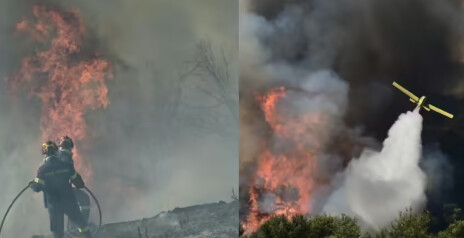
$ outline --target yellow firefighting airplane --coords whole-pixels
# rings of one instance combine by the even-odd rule
[[[434,106],[430,104],[425,104],[426,98],[427,97],[423,96],[420,98],[413,94],[409,91],[404,88],[400,85],[395,82],[393,82],[393,86],[394,86],[404,93],[408,96],[410,97],[410,101],[422,108],[423,108],[428,111],[432,110],[436,112],[452,119],[454,117],[453,115]]]

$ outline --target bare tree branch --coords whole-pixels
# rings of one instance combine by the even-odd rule
[[[239,199],[237,195],[235,193],[234,188],[232,188],[232,194],[231,198],[235,201],[239,201]]]
[[[196,50],[192,58],[187,61],[188,67],[187,72],[179,75],[179,87],[181,91],[187,84],[188,82],[195,85],[194,89],[206,97],[213,104],[207,105],[194,105],[190,102],[185,102],[180,99],[180,106],[189,111],[197,116],[190,115],[193,118],[184,117],[191,125],[204,132],[210,133],[234,135],[228,132],[228,128],[236,128],[238,125],[238,80],[234,80],[231,76],[229,62],[223,50],[218,54],[215,53],[210,42],[206,40],[202,40],[196,46]],[[184,94],[180,91],[179,96]],[[225,114],[228,110],[228,116]]]

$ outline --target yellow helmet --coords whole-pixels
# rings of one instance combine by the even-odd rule
[[[42,145],[42,154],[47,155],[53,154],[57,152],[58,150],[58,148],[55,142],[49,140],[49,141],[44,142]]]

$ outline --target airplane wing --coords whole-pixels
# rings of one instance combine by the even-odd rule
[[[419,98],[415,95],[409,91],[404,88],[400,85],[395,82],[393,82],[393,86],[394,86],[407,95],[413,100],[416,102],[420,101],[419,100]]]
[[[454,116],[451,114],[436,107],[430,104],[427,106],[432,110],[443,115],[452,119]]]

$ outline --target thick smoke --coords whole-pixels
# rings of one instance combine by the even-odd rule
[[[347,119],[350,124],[357,124],[361,121],[379,139],[383,138],[387,130],[396,119],[396,115],[406,110],[410,105],[400,97],[392,97],[393,93],[390,83],[394,80],[415,91],[433,98],[436,104],[449,104],[449,110],[457,111],[453,97],[459,97],[462,73],[462,32],[461,25],[463,21],[462,9],[457,1],[445,1],[435,2],[420,0],[394,1],[378,0],[373,1],[357,0],[307,1],[252,0],[246,1],[249,11],[256,17],[245,18],[257,18],[269,23],[254,33],[260,44],[257,56],[264,56],[264,62],[276,62],[283,61],[307,68],[332,68],[346,81],[350,83],[349,105]],[[429,119],[434,127],[441,126],[448,121]],[[248,46],[250,42],[240,41]]]
[[[230,200],[232,188],[237,188],[237,170],[238,124],[234,119],[237,113],[230,110],[224,104],[216,105],[216,101],[201,90],[206,89],[214,92],[215,88],[206,75],[186,74],[192,66],[189,62],[195,57],[198,42],[206,40],[210,41],[220,70],[228,70],[232,85],[237,90],[237,15],[238,3],[226,0],[170,1],[166,0],[152,1],[139,0],[135,1],[113,1],[109,3],[98,1],[3,1],[0,5],[2,16],[0,35],[2,58],[0,64],[0,75],[2,79],[18,70],[21,58],[31,53],[34,46],[23,36],[15,35],[14,27],[25,15],[30,14],[30,7],[37,3],[61,8],[78,7],[88,30],[86,45],[88,50],[97,49],[102,56],[113,64],[114,79],[107,83],[110,105],[105,109],[86,113],[86,118],[89,128],[89,146],[82,155],[88,157],[94,174],[94,191],[103,208],[104,223],[149,217],[161,211],[191,205],[222,200]],[[0,199],[0,212],[4,212],[10,201],[27,181],[35,176],[36,170],[41,163],[40,146],[40,100],[27,97],[27,92],[13,100],[8,94],[9,90],[3,82],[0,86],[0,119],[1,123],[0,138],[1,155],[0,164],[0,179],[9,183],[2,187]],[[47,233],[49,228],[46,211],[43,207],[41,195],[27,191],[14,207],[5,227],[5,236],[27,237],[33,234]],[[222,52],[229,65],[221,64]],[[200,81],[202,76],[207,82]]]
[[[421,148],[422,118],[418,113],[407,113],[398,121],[398,115],[412,107],[407,98],[391,86],[392,81],[400,82],[415,92],[426,95],[439,105],[452,105],[448,109],[458,114],[457,108],[453,106],[459,96],[458,89],[461,72],[460,53],[462,34],[458,24],[463,19],[455,1],[434,2],[417,0],[401,1],[375,1],[353,0],[276,1],[245,0],[241,2],[240,29],[240,92],[241,133],[240,164],[241,220],[245,219],[249,210],[248,197],[249,184],[254,178],[260,153],[264,149],[262,141],[269,141],[273,136],[254,97],[257,92],[262,94],[277,86],[285,86],[293,96],[285,99],[293,101],[287,105],[298,104],[310,108],[314,107],[330,116],[328,123],[331,127],[323,133],[316,133],[327,149],[317,158],[321,168],[315,172],[331,180],[331,185],[321,184],[308,202],[312,204],[314,213],[330,210],[360,216],[369,227],[376,228],[383,226],[397,216],[398,212],[410,206],[416,209],[424,206],[426,189],[438,191],[436,184],[447,176],[439,176],[450,170],[439,146]],[[424,144],[440,142],[436,137],[453,126],[438,114],[427,113]],[[391,200],[391,209],[386,214],[374,209],[369,214],[369,199],[384,194],[388,190],[398,196],[398,200]],[[399,146],[391,137],[397,135],[397,130],[410,125],[414,127],[399,133],[411,133],[413,139]],[[323,78],[320,84],[303,87],[309,78],[323,74],[332,76]],[[364,189],[361,184],[368,188],[354,195],[346,190],[348,186],[354,190]],[[388,171],[378,171],[384,163],[389,164]],[[418,164],[422,153],[428,162]],[[361,151],[360,147],[364,147],[366,152],[357,160]],[[408,172],[415,173],[415,179],[410,180]],[[389,130],[389,135],[383,146],[378,142],[385,139]],[[291,107],[291,113],[297,113],[300,109]],[[373,196],[367,198],[362,195],[373,192]],[[390,153],[396,157],[389,163]]]
[[[425,193],[426,179],[425,174],[418,165],[421,157],[421,142],[422,118],[418,113],[419,107],[413,112],[408,112],[399,116],[398,120],[391,128],[380,152],[365,150],[359,159],[352,160],[344,172],[344,181],[341,187],[330,196],[323,210],[325,212],[338,214],[343,213],[356,215],[371,228],[379,229],[391,223],[398,216],[398,212],[410,207],[415,211],[423,207],[425,200]]]

